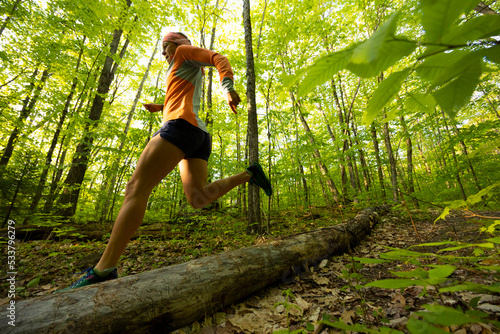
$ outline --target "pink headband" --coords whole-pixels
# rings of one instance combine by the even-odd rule
[[[169,32],[168,34],[164,36],[163,41],[164,42],[172,42],[181,45],[191,45],[191,43],[189,39],[178,33],[173,32]]]

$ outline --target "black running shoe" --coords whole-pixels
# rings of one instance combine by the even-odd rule
[[[265,174],[262,168],[258,162],[255,162],[246,169],[250,174],[252,176],[250,180],[250,184],[257,186],[263,189],[265,193],[268,197],[272,195],[272,188],[271,184],[269,180]]]

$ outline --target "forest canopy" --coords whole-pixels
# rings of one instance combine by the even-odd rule
[[[300,0],[273,1],[252,1],[251,8],[256,84],[260,159],[274,186],[274,195],[265,206],[265,212],[308,206],[345,207],[404,201],[415,207],[457,200],[465,200],[483,190],[485,198],[493,198],[500,188],[500,76],[500,5],[497,1],[451,0],[430,1]],[[18,222],[42,224],[50,221],[70,219],[78,223],[113,221],[122,202],[125,186],[146,143],[161,125],[161,116],[145,111],[141,103],[163,103],[166,63],[161,56],[160,39],[167,31],[183,31],[195,45],[212,49],[228,57],[235,73],[235,87],[243,98],[246,90],[245,46],[241,2],[184,0],[166,2],[139,0],[104,1],[84,0],[9,0],[0,2],[0,133],[0,209],[3,227],[10,218]],[[201,116],[208,125],[213,137],[213,152],[209,162],[210,179],[217,179],[242,171],[248,164],[246,99],[235,116],[227,106],[214,71],[206,69]],[[177,170],[156,186],[148,204],[145,222],[164,221],[188,209]],[[219,200],[217,207],[246,213],[246,189],[241,186]]]

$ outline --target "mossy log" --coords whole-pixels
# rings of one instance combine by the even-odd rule
[[[305,268],[316,265],[323,259],[342,254],[365,237],[383,214],[387,213],[388,206],[363,209],[357,216],[340,225],[292,236],[268,243],[257,245],[194,260],[184,263],[121,278],[111,281],[65,292],[25,300],[15,303],[15,327],[9,326],[5,318],[0,324],[0,333],[110,333],[114,332],[139,333],[153,332],[164,333],[183,327],[212,313],[216,312],[241,300],[274,283],[281,282],[290,282]]]

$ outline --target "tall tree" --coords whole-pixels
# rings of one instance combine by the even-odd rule
[[[47,178],[48,172],[52,161],[52,157],[55,149],[64,123],[67,115],[69,111],[70,107],[76,88],[78,81],[78,76],[76,75],[74,79],[70,88],[70,91],[67,97],[62,111],[60,117],[56,130],[53,136],[51,144],[45,158],[45,166],[42,171],[33,199],[29,209],[29,214],[26,219],[29,219],[35,211],[36,208],[42,196],[43,189],[44,189]],[[84,36],[82,43],[80,51],[75,68],[75,72],[78,72],[80,65],[84,49],[84,46],[86,38]]]
[[[27,96],[23,102],[23,105],[15,127],[10,136],[6,147],[0,160],[0,166],[4,166],[8,164],[13,152],[17,138],[23,129],[26,120],[34,108],[39,99],[42,90],[49,76],[49,70],[47,69],[44,70],[38,84],[35,83],[38,73],[38,69],[36,69],[33,74]],[[33,96],[31,96],[32,91],[34,91]]]
[[[258,135],[257,110],[256,99],[256,83],[254,63],[252,39],[252,32],[250,6],[250,0],[243,0],[243,21],[245,33],[245,41],[247,89],[246,95],[247,99],[248,125],[247,134],[248,138],[249,162],[258,162],[259,158]],[[247,232],[254,233],[260,226],[261,221],[260,212],[260,196],[258,187],[248,187],[248,225]]]
[[[389,161],[390,174],[391,178],[392,200],[396,202],[399,200],[399,194],[397,174],[397,165],[392,148],[390,132],[388,121],[386,115],[386,119],[384,122],[383,127],[384,141]]]
[[[78,144],[73,157],[72,165],[64,182],[64,188],[59,198],[60,209],[57,214],[61,216],[68,217],[73,216],[76,210],[78,200],[82,183],[87,169],[91,151],[95,137],[94,130],[98,124],[104,107],[104,102],[114,78],[115,73],[118,65],[113,58],[116,54],[118,49],[123,30],[122,28],[116,28],[113,33],[108,55],[107,55],[99,78],[97,90],[85,126],[81,142]],[[121,58],[125,52],[128,45],[128,38],[124,44],[120,53]],[[131,0],[127,0],[127,8],[131,6]]]

